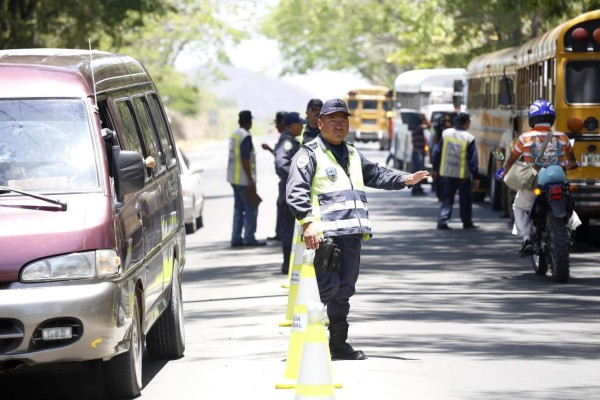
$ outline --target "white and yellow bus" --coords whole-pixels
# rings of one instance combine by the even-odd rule
[[[570,183],[576,185],[577,189],[573,194],[578,214],[585,221],[600,216],[600,9],[570,20],[520,46],[501,50],[480,56],[472,60],[467,67],[467,108],[471,116],[471,131],[476,137],[483,187],[478,196],[481,201],[486,195],[490,197],[493,208],[499,209],[501,205],[501,183],[493,179],[495,171],[500,167],[500,162],[494,160],[492,152],[500,150],[502,136],[507,130],[514,140],[521,132],[528,130],[528,107],[534,100],[542,98],[551,101],[556,106],[557,118],[553,129],[567,133],[574,145],[575,154],[582,167],[566,173]]]
[[[349,91],[345,97],[345,100],[352,115],[350,118],[350,129],[347,141],[353,142],[378,142],[380,150],[389,149],[391,133],[391,124],[393,117],[393,93],[388,87],[372,85],[359,88]]]

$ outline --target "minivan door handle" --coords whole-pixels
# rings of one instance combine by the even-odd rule
[[[135,210],[140,224],[142,224],[142,208],[139,202],[135,204]]]

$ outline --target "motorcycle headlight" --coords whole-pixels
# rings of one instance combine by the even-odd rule
[[[120,263],[120,259],[114,250],[97,250],[88,252],[75,253],[38,260],[24,267],[21,274],[21,281],[26,282],[52,281],[59,280],[82,279],[113,275],[119,272]]]

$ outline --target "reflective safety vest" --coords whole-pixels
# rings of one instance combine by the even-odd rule
[[[457,130],[453,128],[448,128],[442,132],[443,144],[441,154],[441,159],[439,171],[440,176],[459,178],[464,179],[470,177],[470,171],[467,166],[467,147],[470,142],[474,140],[474,136],[468,132],[463,130]]]
[[[312,217],[324,237],[356,234],[360,234],[365,241],[371,238],[371,226],[368,214],[367,203],[360,156],[354,146],[347,144],[349,156],[348,174],[337,161],[331,151],[325,147],[320,138],[318,138],[305,145],[314,150],[316,158],[316,165],[312,181],[311,192]]]
[[[251,134],[245,129],[240,127],[232,133],[229,139],[229,155],[228,160],[227,181],[232,184],[246,186],[250,183],[242,166],[241,149],[241,142]],[[255,152],[253,148],[250,155],[250,168],[253,180],[256,182],[256,167]]]

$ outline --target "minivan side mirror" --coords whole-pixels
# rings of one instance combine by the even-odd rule
[[[498,100],[499,105],[507,106],[514,104],[513,85],[513,80],[505,76],[499,80],[500,90]]]
[[[144,186],[146,171],[144,161],[142,157],[138,152],[122,150],[117,146],[113,146],[113,158],[115,166],[115,175],[114,179],[115,189],[117,197],[117,201],[122,202],[124,196],[141,190]]]

